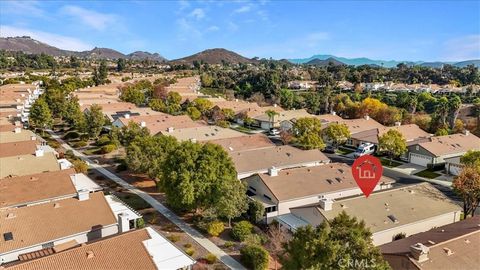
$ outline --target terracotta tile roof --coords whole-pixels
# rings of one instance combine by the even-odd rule
[[[279,146],[241,151],[228,152],[234,163],[236,169],[239,174],[252,172],[254,173],[268,170],[273,166],[279,169],[305,166],[305,164],[320,163],[328,163],[329,159],[318,149],[308,150],[303,150],[287,145],[285,146]]]
[[[238,137],[212,140],[210,142],[221,146],[228,152],[235,151],[239,151],[263,148],[273,147],[275,146],[266,135],[262,134],[256,134],[252,135]]]
[[[473,149],[480,150],[480,138],[472,134],[465,135],[463,134],[453,134],[451,135],[439,136],[430,138],[430,141],[426,142],[419,143],[419,145],[434,155],[438,157],[444,155],[457,154],[461,155],[469,150]]]
[[[22,155],[6,157],[0,158],[0,179],[11,176],[21,176],[33,174],[50,171],[57,171],[61,169],[54,154],[49,151],[42,156],[37,157],[37,156],[29,154],[30,155]]]
[[[75,195],[77,191],[71,180],[70,175],[75,174],[75,169],[68,169],[59,171],[41,173],[2,179],[0,182],[0,192],[2,195],[0,198],[0,209],[3,208],[56,198],[69,195]]]
[[[101,269],[105,270],[110,269],[114,270],[121,269],[139,269],[146,270],[167,269],[169,262],[174,258],[168,258],[163,262],[154,262],[145,244],[146,241],[151,241],[152,237],[150,228],[146,228],[125,233],[102,239],[45,257],[14,265],[5,269],[14,270],[47,269],[52,270],[74,269],[76,270]],[[160,246],[168,252],[167,248],[171,248],[173,244],[166,242],[164,246]],[[195,262],[193,260],[185,258],[191,265]],[[172,256],[180,254],[177,250],[176,254],[164,254]]]
[[[349,189],[357,188],[357,184],[353,178],[351,171],[351,167],[343,163],[332,163],[313,167],[307,167],[283,170],[279,171],[277,176],[271,176],[264,173],[258,175],[265,184],[279,201],[294,199],[319,194]],[[391,178],[382,177],[381,182],[390,183],[394,181]],[[335,178],[338,178],[342,181],[340,182]]]
[[[346,124],[349,129],[349,130],[352,135],[356,133],[368,130],[379,128],[384,128],[384,126],[376,121],[374,119],[370,118],[368,120],[364,118],[361,118],[357,119],[344,119],[340,121],[337,123]]]
[[[185,115],[172,116],[172,115],[162,113],[157,115],[131,116],[128,119],[124,117],[117,118],[122,122],[122,124],[126,126],[132,121],[140,125],[143,121],[145,123],[146,127],[150,132],[150,134],[155,135],[159,133],[167,134],[168,128],[172,127],[176,130],[177,129],[193,128],[206,126],[200,122],[192,120],[189,116]]]
[[[0,143],[0,158],[12,156],[34,154],[36,149],[37,149],[37,141],[30,140],[28,141],[23,141],[4,143]]]
[[[90,231],[95,227],[116,224],[116,219],[102,192],[90,193],[88,200],[80,201],[76,198],[70,198],[57,201],[19,208],[11,208],[0,211],[0,227],[3,233],[12,232],[13,236],[13,240],[7,241],[2,237],[0,240],[0,253],[6,252],[31,246],[49,242],[56,239]]]
[[[7,124],[1,124],[0,127],[0,132],[10,132],[14,131],[17,126],[15,124],[9,123]]]

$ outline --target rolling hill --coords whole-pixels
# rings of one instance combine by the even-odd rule
[[[314,59],[304,64],[311,65],[313,65],[322,67],[327,66],[330,64],[337,65],[346,65],[346,64],[342,62],[337,60],[337,59],[331,57],[324,60],[316,59]]]
[[[194,61],[202,62],[210,64],[221,64],[223,59],[224,62],[237,64],[240,63],[251,63],[255,62],[255,60],[247,58],[236,53],[222,48],[217,48],[213,49],[208,49],[198,53],[182,58],[170,61],[171,63],[178,64],[193,64]]]

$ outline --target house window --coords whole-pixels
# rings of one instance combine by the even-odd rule
[[[271,201],[271,198],[268,196],[264,194],[263,196],[267,199]]]
[[[250,189],[256,192],[256,189],[251,186],[249,186]]]
[[[419,146],[417,144],[415,148],[417,152],[418,150],[419,152]]]
[[[268,213],[274,212],[277,211],[277,207],[276,206],[273,206],[265,208],[265,212]]]
[[[54,246],[54,242],[50,242],[48,243],[42,244],[42,249],[51,248],[55,247]]]

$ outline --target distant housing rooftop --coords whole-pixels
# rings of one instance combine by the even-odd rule
[[[207,141],[214,140],[231,138],[238,137],[247,136],[246,134],[228,128],[224,128],[216,126],[200,126],[198,127],[176,129],[171,132],[165,133],[165,135],[173,136],[180,141],[186,141],[190,140],[195,141]]]
[[[33,137],[37,140],[43,140],[33,132],[29,130],[21,129],[22,130],[18,133],[13,132],[15,131],[0,132],[0,143],[4,143],[15,142],[32,140],[32,136]]]
[[[22,155],[6,157],[0,158],[0,179],[7,177],[21,176],[51,171],[56,171],[60,170],[60,166],[55,156],[52,152],[48,152],[43,154],[43,156],[36,156],[31,154],[27,155]]]

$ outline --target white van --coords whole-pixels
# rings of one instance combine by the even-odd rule
[[[375,151],[375,145],[371,143],[362,143],[353,154],[354,157],[357,158],[361,156],[373,154]]]

